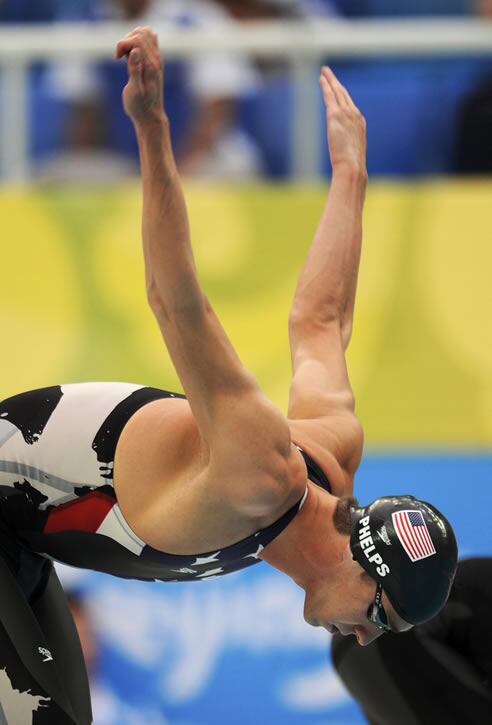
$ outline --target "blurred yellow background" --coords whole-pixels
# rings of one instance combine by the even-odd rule
[[[492,445],[492,236],[489,229],[492,182],[372,183],[369,188],[364,225],[364,243],[354,333],[349,353],[349,370],[369,446],[419,447],[434,446],[484,447]],[[140,239],[140,186],[133,184],[115,187],[24,190],[0,190],[2,234],[0,397],[45,385],[92,380],[126,380],[181,391],[146,299]],[[326,186],[213,186],[188,183],[186,187],[196,260],[201,281],[245,365],[256,374],[265,392],[285,411],[290,377],[287,318],[295,285],[326,196]]]

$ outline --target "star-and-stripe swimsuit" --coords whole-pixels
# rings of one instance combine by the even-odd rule
[[[132,531],[122,515],[113,486],[113,466],[116,447],[122,429],[134,413],[147,403],[162,398],[185,396],[154,388],[125,383],[93,382],[43,388],[19,394],[0,402],[0,525],[31,551],[73,566],[103,571],[124,578],[166,581],[200,580],[229,573],[258,563],[260,551],[282,532],[302,507],[306,495],[273,524],[221,550],[185,556],[165,553],[149,546]],[[309,478],[329,490],[329,483],[315,462],[301,449],[307,466]]]

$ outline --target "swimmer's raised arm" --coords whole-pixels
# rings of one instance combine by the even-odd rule
[[[345,353],[351,334],[362,237],[362,213],[367,182],[365,120],[346,91],[329,68],[323,68],[320,81],[327,110],[328,140],[333,173],[329,196],[296,289],[289,321],[293,374],[289,406],[289,417],[296,419],[333,418],[337,432],[337,440],[333,451],[342,465],[352,468],[358,463],[362,445],[362,433],[354,414],[354,402],[345,361]]]
[[[261,449],[278,452],[280,458],[290,452],[290,435],[286,419],[262,394],[253,375],[244,368],[199,284],[194,262],[186,207],[172,151],[168,120],[163,107],[163,67],[156,36],[149,28],[138,28],[118,43],[115,56],[128,58],[129,81],[123,92],[125,110],[134,124],[139,147],[143,185],[143,214],[142,231],[146,273],[147,296],[188,399],[202,436],[215,451],[227,455],[234,449],[234,465],[239,465],[242,455],[247,457],[251,449],[261,456]]]
[[[119,42],[116,51],[117,59],[127,55],[129,80],[123,91],[123,100],[125,111],[134,124],[140,153],[144,198],[142,229],[147,292],[149,301],[163,304],[169,314],[172,310],[200,306],[203,297],[197,280],[185,203],[178,177],[170,140],[169,124],[163,105],[163,65],[155,34],[148,28],[137,28]]]

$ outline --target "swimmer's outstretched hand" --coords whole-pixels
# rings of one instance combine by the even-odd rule
[[[328,67],[323,67],[320,76],[320,83],[326,108],[329,152],[334,172],[338,167],[347,166],[366,173],[366,124],[363,116],[352,100],[348,92]]]
[[[129,80],[123,91],[122,97],[125,112],[135,124],[139,124],[155,120],[160,120],[164,117],[163,100],[163,64],[159,49],[157,35],[148,27],[138,27],[117,43],[115,55],[117,59],[126,56],[128,65]]]

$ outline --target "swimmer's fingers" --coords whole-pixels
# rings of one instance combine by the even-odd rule
[[[329,67],[325,66],[321,68],[321,77],[326,85],[329,87],[338,105],[342,108],[347,108],[348,106],[345,90]]]
[[[163,65],[158,43],[157,35],[148,27],[138,27],[118,42],[115,53],[117,58],[127,57],[129,80],[123,91],[123,102],[126,114],[135,122],[140,122],[161,115],[163,108]]]
[[[353,102],[349,94],[330,69],[323,66],[320,76],[320,83],[326,108],[329,150],[333,168],[339,165],[349,164],[365,171],[366,155],[366,129],[365,120],[359,110]]]
[[[128,34],[118,42],[116,46],[115,55],[116,59],[120,59],[124,57],[124,56],[128,56],[132,49],[134,49],[138,44],[138,37],[135,30]]]
[[[325,104],[327,110],[332,110],[338,103],[335,95],[330,85],[325,76],[322,73],[320,76],[320,84]]]
[[[118,42],[116,46],[115,54],[116,60],[129,55],[132,50],[138,48],[141,52],[143,58],[150,61],[156,61],[161,62],[161,58],[159,48],[157,35],[152,31],[150,27],[137,27]]]
[[[360,112],[346,88],[342,85],[333,72],[329,67],[324,66],[321,71],[321,77],[323,77],[333,90],[339,104],[347,110],[359,114]]]

